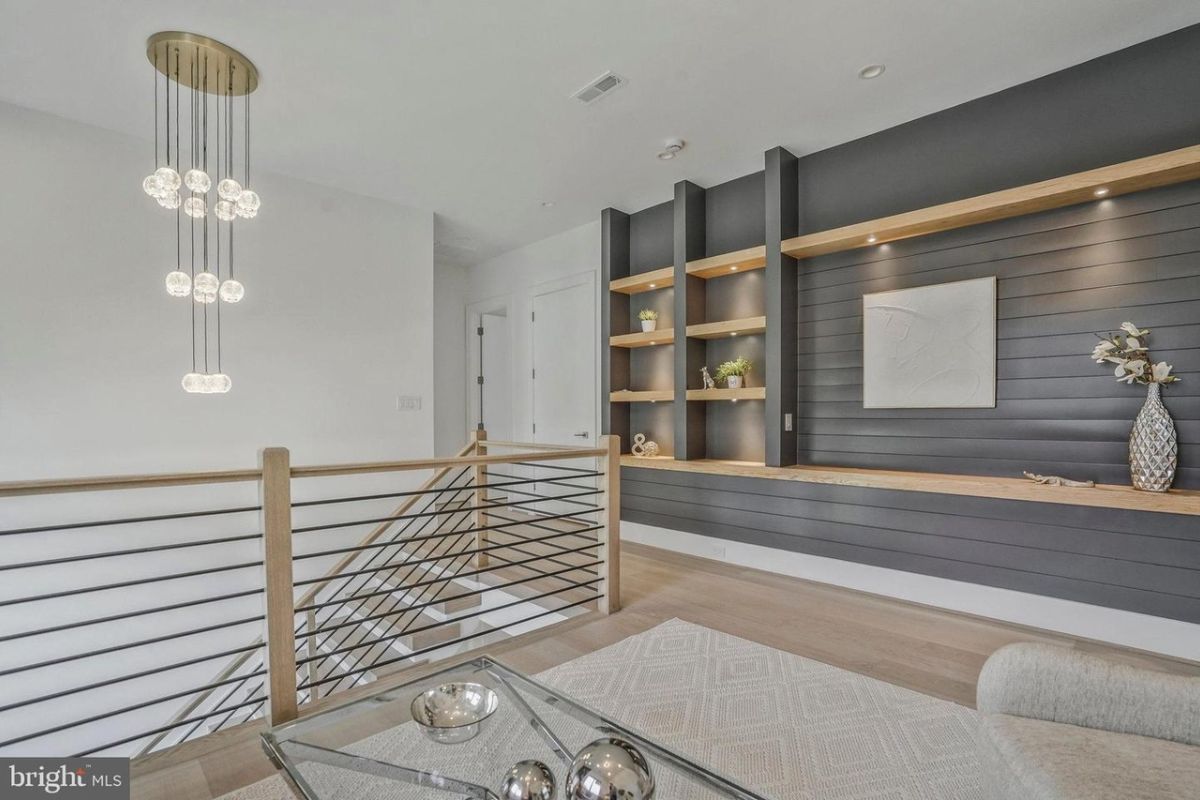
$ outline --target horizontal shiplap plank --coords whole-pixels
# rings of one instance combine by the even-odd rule
[[[866,438],[901,435],[916,438],[983,440],[995,439],[1045,441],[1116,442],[1123,445],[1127,442],[1133,417],[1113,420],[1063,419],[992,420],[988,419],[898,419],[881,417],[864,419],[802,418],[797,431],[803,436],[820,435],[857,436]],[[1176,428],[1181,442],[1200,444],[1200,420],[1176,420]]]

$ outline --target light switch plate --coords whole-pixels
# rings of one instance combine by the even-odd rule
[[[417,411],[421,410],[422,404],[422,396],[408,396],[402,395],[397,397],[396,404],[397,411]]]
[[[790,413],[785,413],[784,418],[784,430],[787,432],[791,432],[793,429],[793,415]]]

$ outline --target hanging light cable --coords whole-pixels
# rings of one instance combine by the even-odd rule
[[[258,72],[252,63],[237,51],[217,41],[191,33],[163,32],[149,38],[146,55],[154,68],[154,171],[142,181],[143,191],[163,207],[175,211],[176,265],[166,276],[165,285],[169,296],[192,299],[190,331],[192,367],[182,380],[183,389],[192,393],[225,393],[232,383],[222,370],[222,304],[242,301],[246,289],[234,276],[233,229],[236,220],[255,218],[262,203],[257,193],[244,187],[235,177],[233,98],[245,98],[243,122],[243,182],[249,187],[249,96],[258,86]],[[188,170],[181,175],[181,92],[190,89],[188,108],[189,146]],[[183,215],[188,216],[189,271],[182,269]],[[228,241],[226,277],[222,281],[222,225],[227,229]],[[212,175],[208,155],[210,137],[216,137]],[[158,87],[160,73],[164,83],[164,99],[160,106]],[[216,194],[210,207],[208,197],[215,184]],[[210,354],[215,356],[215,373],[210,370]],[[210,127],[210,101],[215,113]],[[217,303],[210,320],[209,305]],[[160,128],[160,107],[165,125]],[[216,219],[210,223],[209,210]],[[164,147],[160,147],[161,129]]]

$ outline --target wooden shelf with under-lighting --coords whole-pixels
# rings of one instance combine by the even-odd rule
[[[674,335],[673,329],[669,328],[646,332],[639,332],[614,336],[610,336],[610,346],[616,347],[635,348],[673,343]]]
[[[674,390],[645,390],[639,391],[625,390],[610,391],[610,402],[670,402],[674,400]]]
[[[648,458],[621,456],[622,466],[778,480],[785,480],[869,489],[907,491],[1042,503],[1200,516],[1200,490],[1174,490],[1164,493],[1138,491],[1128,486],[1100,484],[1092,488],[1079,488],[1044,485],[1020,478],[981,476],[874,469],[815,466],[770,467],[755,463],[704,459],[681,462],[669,457]]]
[[[736,389],[723,389],[719,388],[709,389],[687,389],[686,398],[690,401],[723,401],[746,400],[766,400],[766,387],[745,387]]]
[[[658,269],[612,280],[609,287],[611,291],[632,295],[673,286],[674,270],[673,265]]]
[[[761,316],[692,325],[686,326],[686,335],[691,338],[706,339],[714,339],[740,335],[751,335],[765,332],[766,326],[766,316]]]
[[[795,258],[805,258],[895,241],[1043,211],[1200,178],[1200,144],[1185,148],[1070,175],[837,228],[791,238],[781,243],[782,253]]]
[[[766,249],[764,245],[754,247],[719,255],[687,262],[686,271],[688,275],[708,279],[722,276],[741,271],[748,271],[765,268],[766,259]]]

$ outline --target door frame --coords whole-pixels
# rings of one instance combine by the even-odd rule
[[[473,413],[475,400],[478,396],[479,353],[475,346],[478,342],[477,332],[482,315],[503,311],[508,321],[507,330],[507,345],[510,358],[515,355],[514,338],[513,301],[510,293],[467,304],[465,311],[466,357],[464,380],[467,392],[467,401],[465,405],[465,425],[464,432],[468,434],[476,429],[478,422],[477,416]],[[510,380],[509,396],[510,420],[515,410],[515,397],[513,384]]]
[[[601,342],[598,332],[599,303],[597,274],[596,270],[585,270],[571,275],[536,284],[529,291],[528,299],[530,311],[534,309],[535,301],[538,296],[585,284],[590,288],[592,315],[592,323],[591,328],[595,333],[593,341],[593,422],[591,423],[594,440],[599,441],[600,434],[601,404],[598,394],[600,383],[600,360],[602,348],[608,342]],[[529,347],[530,364],[536,371],[536,318],[531,323]],[[536,385],[531,385],[529,395],[529,412],[531,424],[536,424]],[[536,441],[536,435],[530,430],[531,439]]]

